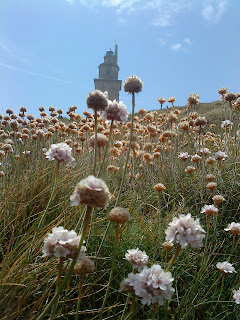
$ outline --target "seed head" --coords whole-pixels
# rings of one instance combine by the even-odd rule
[[[115,207],[109,212],[108,219],[113,222],[117,223],[124,224],[130,221],[130,216],[129,212],[125,209],[121,207]]]
[[[93,90],[95,91],[90,92],[87,97],[86,99],[86,103],[88,107],[89,108],[94,110],[95,112],[99,111],[103,111],[107,108],[108,104],[108,100],[106,96],[102,91],[98,90]]]

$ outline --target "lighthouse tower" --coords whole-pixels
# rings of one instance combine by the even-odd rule
[[[95,89],[98,89],[104,92],[107,91],[108,93],[108,100],[112,100],[116,99],[118,102],[119,98],[119,92],[121,89],[121,85],[122,81],[118,80],[118,76],[119,68],[117,64],[118,60],[118,48],[116,44],[115,46],[115,52],[114,52],[110,49],[107,51],[104,57],[104,63],[100,64],[99,67],[99,77],[94,79]]]

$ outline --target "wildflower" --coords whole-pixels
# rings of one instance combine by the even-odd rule
[[[104,181],[95,177],[91,175],[85,179],[81,180],[76,186],[73,195],[70,196],[70,200],[72,201],[72,206],[75,206],[79,204],[79,203],[86,204],[91,207],[95,207],[104,208],[107,206],[110,196],[110,193],[108,188]]]
[[[188,158],[189,157],[188,152],[183,152],[185,153],[180,153],[178,157],[179,159],[185,162]]]
[[[87,97],[86,100],[87,106],[92,109],[96,112],[99,111],[103,111],[107,108],[108,104],[108,100],[106,96],[102,91],[98,90],[93,90],[95,91],[90,92]]]
[[[95,269],[95,265],[93,261],[86,256],[85,256],[78,258],[78,259],[74,267],[73,272],[75,274],[80,274],[82,275],[94,272]]]
[[[176,100],[176,98],[174,97],[170,97],[170,99],[169,97],[167,101],[171,103],[172,103],[173,106],[173,104]]]
[[[212,199],[215,204],[220,204],[224,202],[225,200],[225,198],[223,196],[219,195],[215,195]]]
[[[125,255],[125,259],[129,261],[132,265],[134,269],[138,269],[146,265],[147,265],[148,261],[148,257],[145,251],[142,251],[137,248],[138,249],[134,249],[128,250],[126,254]]]
[[[129,76],[125,81],[123,85],[124,89],[124,91],[132,94],[135,93],[141,92],[143,87],[143,84],[140,78],[134,75],[133,76]]]
[[[217,188],[217,183],[213,182],[209,182],[206,187],[210,190],[212,191],[215,190],[216,186]]]
[[[224,99],[229,102],[230,102],[237,99],[237,94],[236,94],[232,92],[226,92],[228,93],[224,94]]]
[[[185,170],[185,172],[190,174],[191,176],[195,171],[196,170],[194,166],[187,166]]]
[[[194,162],[198,163],[201,159],[202,158],[198,155],[196,154],[192,156],[191,161]]]
[[[142,298],[141,303],[145,305],[148,304],[148,305],[157,303],[159,305],[163,305],[165,300],[170,300],[174,291],[175,291],[172,286],[173,278],[171,272],[164,272],[160,265],[155,264],[150,268],[144,268],[140,273],[136,274],[130,273],[126,279],[125,278],[121,285],[120,291],[134,292],[138,296]]]
[[[193,105],[197,105],[200,101],[200,96],[196,93],[192,93],[188,98],[188,104],[191,108]]]
[[[98,148],[101,148],[107,145],[108,139],[104,134],[98,133],[97,134],[97,144]],[[91,147],[94,147],[95,140],[95,136],[93,135],[92,135],[89,140],[89,143]]]
[[[195,126],[199,126],[202,127],[206,125],[207,123],[207,119],[204,117],[197,117],[197,118],[194,123]]]
[[[227,88],[225,87],[221,87],[223,88],[218,89],[218,93],[221,95],[223,95],[227,93]]]
[[[233,294],[233,298],[235,299],[236,304],[240,304],[240,288],[236,291],[237,290],[233,290],[234,296]]]
[[[221,270],[224,274],[236,272],[235,268],[232,265],[232,264],[226,261],[224,262],[218,262],[216,265],[217,268]]]
[[[233,123],[229,120],[224,120],[223,122],[222,120],[221,128],[229,129],[229,128],[233,126]]]
[[[224,160],[228,157],[226,153],[221,151],[219,151],[215,153],[214,158],[219,161]]]
[[[173,245],[173,243],[168,241],[164,242],[162,245],[164,250],[166,250],[168,252],[172,249]]]
[[[214,180],[215,180],[216,177],[212,174],[207,174],[205,178],[206,181],[211,182]]]
[[[209,215],[213,215],[213,214],[218,212],[219,211],[218,208],[217,208],[213,205],[206,205],[201,209],[201,213],[206,213],[204,214],[211,216]]]
[[[223,230],[228,231],[229,231],[233,234],[236,235],[240,234],[240,223],[231,222],[233,223],[227,225],[229,226]]]
[[[179,218],[175,217],[174,218],[172,222],[170,223],[168,228],[165,232],[167,241],[179,243],[182,248],[186,248],[189,244],[192,248],[199,248],[202,246],[202,242],[205,235],[204,236],[205,231],[201,226],[199,222],[199,219],[194,220],[191,216],[190,212],[189,214],[185,215],[180,215]]]
[[[102,114],[102,116],[104,120],[119,121],[124,123],[127,121],[128,117],[128,113],[126,105],[122,102],[123,101],[118,102],[115,100],[111,101],[110,99],[108,102],[108,106],[104,111]]]
[[[159,183],[155,185],[154,188],[157,192],[161,192],[167,189],[166,188],[162,183],[161,183]]]
[[[209,149],[207,148],[203,148],[199,150],[200,155],[203,156],[207,155],[211,153]]]
[[[43,256],[41,257],[46,257],[67,258],[74,258],[74,256],[77,250],[79,242],[81,237],[77,236],[76,232],[72,230],[70,231],[67,230],[60,226],[61,227],[56,227],[52,229],[52,233],[48,233],[46,238],[44,239]],[[82,246],[80,253],[80,255],[83,255],[86,250],[86,247]]]
[[[68,165],[72,163],[71,162],[75,160],[71,155],[71,152],[72,148],[70,147],[65,143],[59,143],[57,144],[53,144],[51,145],[49,150],[45,153],[47,160],[48,158],[51,162],[54,159],[58,160],[60,162],[66,162]]]
[[[130,216],[129,212],[125,209],[120,207],[114,207],[109,213],[108,218],[110,221],[118,223],[123,224],[130,221]]]

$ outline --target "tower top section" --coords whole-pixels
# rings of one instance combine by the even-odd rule
[[[108,96],[110,100],[114,99],[119,100],[119,92],[121,89],[121,80],[118,80],[118,74],[119,70],[118,63],[118,47],[116,44],[114,53],[110,47],[110,49],[106,51],[106,53],[104,57],[104,63],[99,64],[99,77],[94,79],[95,87],[95,89],[98,89],[104,92],[104,91],[108,91]]]

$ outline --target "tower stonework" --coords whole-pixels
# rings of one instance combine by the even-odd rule
[[[103,92],[107,91],[108,93],[108,99],[111,100],[115,100],[113,99],[119,100],[119,92],[121,89],[122,80],[118,80],[118,76],[119,68],[117,64],[118,56],[118,48],[116,44],[115,46],[115,52],[114,52],[110,49],[107,51],[105,56],[104,57],[104,63],[100,64],[99,67],[99,77],[94,79],[95,89],[101,90]]]

